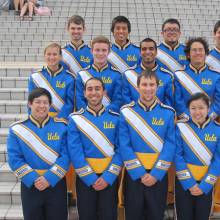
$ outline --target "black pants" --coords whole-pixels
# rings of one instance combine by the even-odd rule
[[[118,183],[119,182],[115,181],[112,186],[110,186],[110,185],[103,190],[99,191],[94,190],[91,185],[90,187],[89,187],[83,183],[81,179],[77,176],[76,181],[77,203],[78,212],[79,216],[79,220],[117,220],[117,216],[118,188]]]
[[[205,194],[198,196],[192,196],[189,190],[185,191],[178,180],[176,180],[175,187],[175,204],[176,208],[177,220],[207,220],[209,219],[212,205],[212,190],[207,195]]]
[[[143,184],[140,179],[139,179],[135,181],[132,180],[128,173],[126,173],[125,176],[125,212],[126,220],[146,220],[144,219],[153,220],[163,220],[165,208],[166,208],[166,202],[168,187],[168,180],[167,175],[161,180],[163,181],[158,181],[154,186],[148,187]]]
[[[67,203],[67,194],[66,183],[65,179],[60,180],[54,188],[50,187],[44,190],[45,191],[40,191],[33,186],[30,188],[26,187],[22,182],[21,184],[21,195],[23,210],[24,220],[67,220],[68,216]]]

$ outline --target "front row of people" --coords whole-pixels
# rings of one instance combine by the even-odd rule
[[[188,102],[190,119],[178,122],[175,127],[175,110],[161,103],[156,96],[159,81],[154,71],[146,71],[138,76],[137,83],[140,96],[137,102],[133,102],[121,108],[121,115],[105,108],[102,103],[105,92],[105,87],[102,80],[98,78],[89,78],[84,87],[84,95],[88,102],[87,107],[70,115],[68,127],[65,120],[56,118],[50,118],[48,114],[51,103],[51,95],[46,89],[40,88],[35,89],[29,94],[28,104],[32,112],[28,119],[16,123],[11,126],[7,142],[10,167],[21,180],[21,193],[24,217],[25,220],[67,220],[67,212],[65,174],[68,169],[70,159],[74,166],[77,174],[76,186],[77,194],[77,206],[80,220],[117,220],[117,208],[119,176],[124,165],[126,169],[124,178],[125,214],[126,220],[137,220],[148,219],[163,220],[168,186],[167,179],[167,172],[173,161],[176,167],[176,185],[175,190],[176,204],[175,202],[177,220],[208,220],[211,210],[213,187],[220,173],[220,125],[209,119],[208,115],[210,102],[207,95],[200,93],[194,94]]]

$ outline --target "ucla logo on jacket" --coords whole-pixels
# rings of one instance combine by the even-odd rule
[[[103,75],[102,80],[104,84],[111,84],[112,82],[112,81],[111,77],[104,77]]]
[[[66,84],[64,83],[66,82],[56,81],[56,87],[59,88],[65,88]]]
[[[136,63],[137,59],[136,55],[129,55],[128,53],[127,57],[127,61],[135,61]]]
[[[184,55],[179,55],[179,60],[186,60],[186,56]]]
[[[155,117],[153,117],[152,120],[152,124],[155,125],[160,126],[164,125],[164,120],[162,118],[158,119]]]
[[[202,80],[201,84],[206,85],[212,85],[212,81],[209,77],[209,79],[202,78]]]
[[[80,59],[81,62],[90,63],[90,58],[88,57],[86,57],[82,55],[81,54]]]
[[[104,126],[103,125],[104,129],[114,129],[115,128],[115,124],[111,121],[109,122],[105,121],[103,122]]]
[[[217,140],[217,138],[215,134],[205,134],[205,141],[214,142],[218,141]]]
[[[60,137],[57,132],[53,133],[54,132],[48,132],[47,135],[49,141],[54,140],[59,140],[60,138]]]

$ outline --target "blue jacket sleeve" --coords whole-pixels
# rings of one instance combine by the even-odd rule
[[[164,142],[162,150],[159,155],[158,159],[155,164],[153,168],[150,172],[150,174],[156,178],[158,180],[162,180],[162,179],[167,172],[172,163],[175,151],[176,146],[175,137],[175,122],[174,124],[175,116],[173,111],[172,114],[170,114],[169,122],[164,139]]]
[[[117,126],[116,136],[115,149],[115,153],[110,164],[103,174],[102,175],[102,176],[106,182],[107,182],[111,185],[113,184],[115,180],[118,176],[119,175],[121,170],[123,166],[123,162],[120,155],[119,148],[119,138],[118,133],[119,135],[118,129],[119,131],[119,126]]]
[[[217,180],[217,178],[220,174],[220,168],[219,170],[220,164],[220,141],[218,140],[215,152],[214,153],[212,160],[207,173],[202,180],[199,185],[199,188],[206,194],[208,194],[213,187]]]
[[[177,177],[185,191],[197,184],[196,180],[194,178],[188,168],[185,160],[183,154],[184,156],[183,147],[183,141],[179,130],[177,126],[176,129],[176,148],[174,161],[176,169],[176,173]]]
[[[122,77],[123,83],[122,96],[123,100],[123,104],[127,104],[131,102],[132,100],[131,92],[130,90],[129,83],[126,76],[125,75],[124,73]]]
[[[30,188],[34,183],[34,182],[39,176],[35,170],[26,162],[25,157],[22,152],[21,147],[17,139],[18,138],[13,132],[11,128],[9,131],[9,134],[7,140],[8,161],[10,167],[17,177],[21,179],[21,180],[26,186]]]
[[[170,79],[166,86],[165,91],[165,104],[169,106],[174,107],[174,91],[173,78],[170,78]]]
[[[67,86],[66,97],[65,102],[60,112],[58,113],[57,117],[62,118],[68,119],[68,116],[74,111],[74,107],[75,91],[74,93],[75,85],[75,81],[73,77],[73,80],[70,81]]]
[[[147,172],[144,167],[138,159],[132,148],[130,137],[129,130],[127,123],[123,115],[120,116],[119,135],[119,147],[121,156],[127,170],[129,174],[133,180],[136,180],[142,177]]]
[[[87,104],[86,100],[84,96],[84,87],[83,82],[80,75],[79,74],[78,72],[76,79],[76,109],[79,110],[82,108],[85,108]]]
[[[65,132],[65,133],[62,137],[62,138],[59,155],[55,162],[51,167],[44,175],[44,176],[53,188],[62,178],[63,178],[68,170],[70,161],[69,158],[67,148],[67,132]]]
[[[118,77],[116,79],[114,83],[113,92],[113,94],[108,94],[109,97],[111,97],[111,101],[110,105],[106,108],[107,110],[110,109],[116,112],[119,112],[120,108],[122,104],[122,81],[121,76],[118,72]]]
[[[75,123],[71,117],[72,116],[69,117],[68,132],[67,138],[68,144],[68,149],[70,157],[76,172],[78,175],[87,186],[93,185],[98,178],[97,174],[96,174],[86,160],[84,154],[82,142],[80,137],[80,133]]]

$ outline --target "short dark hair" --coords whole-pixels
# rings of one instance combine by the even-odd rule
[[[209,46],[207,40],[201,37],[196,37],[194,38],[190,38],[186,43],[185,49],[184,50],[186,54],[187,59],[190,60],[189,55],[190,55],[190,51],[191,47],[194,42],[198,42],[202,44],[204,48],[206,56],[207,55],[209,54]]]
[[[191,103],[192,102],[197,100],[201,100],[200,99],[204,101],[208,108],[210,107],[210,100],[208,96],[206,94],[202,93],[196,93],[192,95],[190,99],[189,99],[187,103],[187,105],[188,109]]]
[[[168,18],[170,19],[165,20],[163,24],[162,25],[162,31],[163,31],[165,26],[167,23],[176,24],[178,25],[179,29],[181,28],[180,23],[177,19],[173,18]]]
[[[215,35],[218,30],[219,27],[220,29],[220,20],[218,20],[215,25],[214,28],[214,33]]]
[[[126,23],[128,28],[128,31],[130,34],[131,30],[131,24],[129,20],[129,19],[124,16],[119,16],[115,17],[112,21],[111,28],[111,32],[113,33],[115,26],[117,23]]]
[[[48,98],[50,106],[52,103],[52,97],[49,91],[43,88],[37,88],[33,90],[32,90],[28,97],[28,103],[32,104],[35,98],[37,98],[41,96],[46,96]]]
[[[142,73],[138,76],[137,80],[137,84],[138,88],[140,84],[142,78],[151,78],[149,79],[154,78],[156,79],[157,87],[159,84],[159,80],[157,76],[155,71],[149,70],[146,70],[142,71]]]
[[[89,81],[95,80],[100,82],[102,86],[103,90],[105,90],[105,86],[103,82],[100,78],[96,77],[91,77],[91,78],[87,80],[84,86],[84,92],[86,89],[87,85]]]
[[[71,23],[74,23],[78,25],[82,25],[84,29],[85,27],[85,21],[83,17],[82,19],[82,17],[78,15],[75,15],[71,17],[68,19],[67,25],[67,29],[69,29]]]
[[[155,41],[151,38],[147,38],[143,39],[140,43],[140,50],[142,46],[142,43],[147,42],[153,42],[155,48],[157,51],[157,45],[156,41]]]

